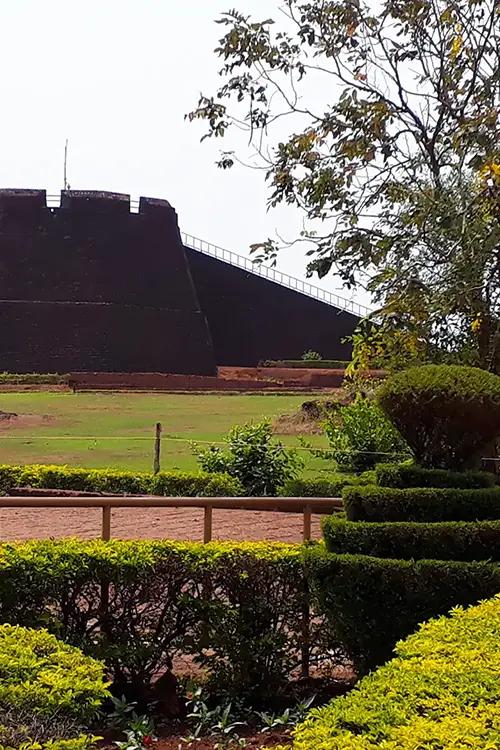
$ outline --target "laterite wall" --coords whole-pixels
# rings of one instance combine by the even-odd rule
[[[254,366],[264,359],[299,359],[306,350],[315,350],[327,359],[350,359],[351,345],[342,342],[343,338],[351,335],[359,322],[359,318],[295,291],[186,247],[187,256],[200,303],[208,321],[218,365],[237,366]]]
[[[179,233],[176,213],[166,201],[141,198],[138,214],[131,213],[129,195],[68,191],[62,193],[61,208],[47,209],[45,191],[1,190],[0,195],[0,368],[12,372],[124,371],[129,372],[153,371],[214,375],[216,366],[208,325],[199,305]]]

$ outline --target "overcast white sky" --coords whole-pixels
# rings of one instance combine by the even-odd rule
[[[69,181],[73,189],[98,189],[165,198],[177,209],[182,230],[245,255],[251,243],[274,235],[276,229],[291,236],[301,221],[296,212],[266,212],[266,189],[261,174],[239,167],[224,174],[213,164],[224,142],[199,144],[203,128],[186,123],[184,114],[195,107],[200,91],[211,94],[217,85],[219,61],[212,53],[222,29],[213,22],[220,13],[233,7],[265,18],[274,13],[278,0],[47,0],[0,0],[0,64],[1,68],[0,185],[4,187],[46,188],[50,193],[62,188],[64,143],[69,138]],[[306,261],[295,248],[282,256],[279,267],[297,276],[304,277]],[[340,289],[333,279],[320,281],[313,282],[330,289]]]

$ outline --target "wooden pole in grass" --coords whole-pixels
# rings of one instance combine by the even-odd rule
[[[156,423],[155,434],[154,455],[154,459],[153,470],[154,476],[160,472],[160,460],[161,440],[162,426],[160,422]]]

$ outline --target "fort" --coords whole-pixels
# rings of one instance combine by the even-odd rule
[[[315,349],[328,358],[342,359],[349,356],[349,345],[342,340],[352,333],[363,311],[349,303],[277,272],[266,277],[246,259],[242,264],[230,253],[228,258],[180,233],[176,212],[167,201],[143,197],[134,205],[129,195],[94,191],[62,191],[59,204],[40,190],[0,190],[0,345],[1,369],[12,372],[146,372],[215,375],[218,365],[254,367],[262,359],[298,358],[306,349]]]

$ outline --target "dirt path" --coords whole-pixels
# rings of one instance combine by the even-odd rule
[[[73,536],[86,539],[99,537],[101,532],[101,511],[94,509],[14,509],[0,509],[0,541],[56,538]],[[203,534],[203,511],[199,509],[166,509],[116,509],[112,511],[111,537],[125,539],[167,539],[201,541]],[[267,512],[232,510],[213,510],[213,539],[245,541],[264,540],[290,542],[300,542],[302,538],[302,515]],[[314,516],[312,526],[312,538],[320,538],[320,517]]]

